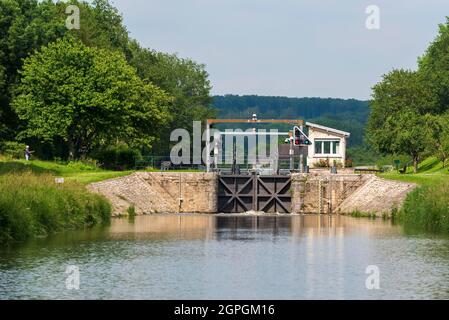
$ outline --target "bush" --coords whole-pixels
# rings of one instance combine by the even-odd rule
[[[321,158],[318,162],[314,163],[314,167],[317,168],[326,168],[330,167],[330,162],[328,158],[326,160],[322,159]]]
[[[11,241],[23,241],[33,236],[45,236],[59,231],[89,227],[98,224],[104,224],[109,223],[111,214],[111,207],[108,201],[100,195],[89,193],[82,185],[72,182],[66,182],[60,186],[56,184],[53,175],[47,174],[36,175],[30,172],[7,174],[0,176],[0,243]]]
[[[5,155],[12,158],[17,159],[23,159],[24,157],[25,150],[26,146],[25,144],[13,141],[5,141],[7,142],[2,142],[0,145],[0,151]]]
[[[419,229],[435,233],[444,233],[449,234],[449,181],[446,180],[435,185],[428,185],[419,187],[410,193],[408,195],[401,210],[398,214],[399,221],[408,229]]]
[[[358,217],[356,218],[362,217],[366,218],[375,219],[377,218],[376,214],[373,212],[363,212],[357,209],[353,211],[352,211],[350,215],[353,217]]]
[[[97,162],[94,160],[84,160],[82,161],[71,161],[67,164],[67,168],[69,168],[81,171],[86,171],[93,170],[97,169]]]
[[[353,159],[351,158],[347,158],[345,161],[345,166],[348,168],[352,168],[354,165]]]
[[[126,146],[116,146],[118,147],[113,147],[97,152],[95,157],[100,163],[101,167],[106,169],[117,170],[126,170],[134,168],[136,161],[140,161],[142,158],[140,151]]]

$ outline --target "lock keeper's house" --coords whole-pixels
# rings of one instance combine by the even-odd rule
[[[319,167],[321,162],[322,164],[327,163],[332,166],[334,162],[345,168],[347,139],[350,137],[350,133],[310,122],[305,122],[308,129],[308,138],[311,140],[312,144],[308,146],[307,158],[307,162],[310,167]]]

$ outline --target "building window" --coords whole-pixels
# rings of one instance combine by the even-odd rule
[[[322,152],[322,141],[315,141],[315,153],[317,154],[321,154]]]
[[[322,155],[336,155],[340,154],[340,141],[338,140],[315,140],[315,154]]]
[[[333,144],[333,154],[339,154],[340,152],[340,141],[334,141]]]
[[[323,154],[331,154],[331,141],[324,141],[323,152]]]

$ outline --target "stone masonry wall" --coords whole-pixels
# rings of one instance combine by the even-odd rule
[[[218,176],[214,173],[141,172],[137,172],[131,175],[91,184],[88,188],[107,197],[113,206],[114,215],[124,214],[130,206],[134,205],[137,214],[164,213],[217,213]],[[341,172],[337,174],[331,174],[326,170],[313,170],[308,174],[293,174],[291,187],[292,197],[292,213],[320,213],[324,214],[335,213],[348,214],[356,210],[378,214],[389,213],[393,207],[400,208],[407,194],[413,189],[416,185],[382,179],[370,174],[354,174]]]
[[[292,177],[292,213],[335,213],[335,209],[352,193],[359,188],[373,176],[371,175],[347,174],[332,174],[322,171],[313,171],[309,174],[294,174]]]
[[[215,213],[217,210],[217,176],[213,173],[186,173],[164,172],[138,172],[131,175],[114,179],[107,180],[89,185],[90,190],[103,194],[109,199],[113,206],[114,215],[122,214],[133,204],[137,214],[164,213]]]
[[[365,213],[371,213],[380,216],[384,214],[390,214],[394,208],[400,209],[408,193],[417,186],[414,184],[383,179],[371,174],[333,174],[323,171],[313,171],[309,174],[296,174],[292,176],[292,213],[327,213],[349,214],[355,211],[359,211]]]
[[[408,193],[412,191],[417,185],[413,183],[408,183],[384,179],[374,176],[359,188],[350,194],[344,200],[337,208],[336,212],[343,214],[358,211],[366,213],[373,213],[379,216],[385,214],[390,215],[393,209],[400,209]]]

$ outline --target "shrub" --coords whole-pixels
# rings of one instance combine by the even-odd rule
[[[330,167],[330,162],[328,158],[326,160],[322,159],[321,159],[317,162],[314,164],[315,169],[316,168],[326,168]]]
[[[110,221],[111,207],[108,201],[102,196],[90,193],[81,185],[74,182],[66,182],[60,186],[55,183],[53,175],[45,174],[36,175],[30,172],[7,174],[0,176],[0,242],[17,241],[22,241],[34,236],[43,236],[64,230],[88,227],[98,224],[105,224]]]
[[[350,216],[358,218],[362,217],[365,218],[376,219],[377,217],[375,213],[373,212],[363,212],[357,209],[353,211],[352,211],[350,215]]]
[[[134,167],[136,162],[141,160],[142,156],[139,150],[135,149],[125,146],[118,146],[105,149],[100,151],[95,154],[95,158],[100,162],[101,167],[106,169],[119,170],[126,170],[130,169]]]
[[[128,217],[133,218],[136,216],[136,212],[135,207],[136,206],[132,205],[128,207],[127,211]]]
[[[67,168],[76,169],[74,170],[84,171],[93,170],[97,169],[97,162],[94,160],[84,160],[82,161],[71,161],[67,164]]]
[[[24,158],[24,155],[26,146],[25,144],[13,141],[5,141],[7,142],[2,142],[0,145],[0,151],[5,155],[12,158],[16,159],[20,159]]]
[[[354,166],[354,163],[352,158],[347,158],[345,161],[345,166],[348,168],[350,168]]]

